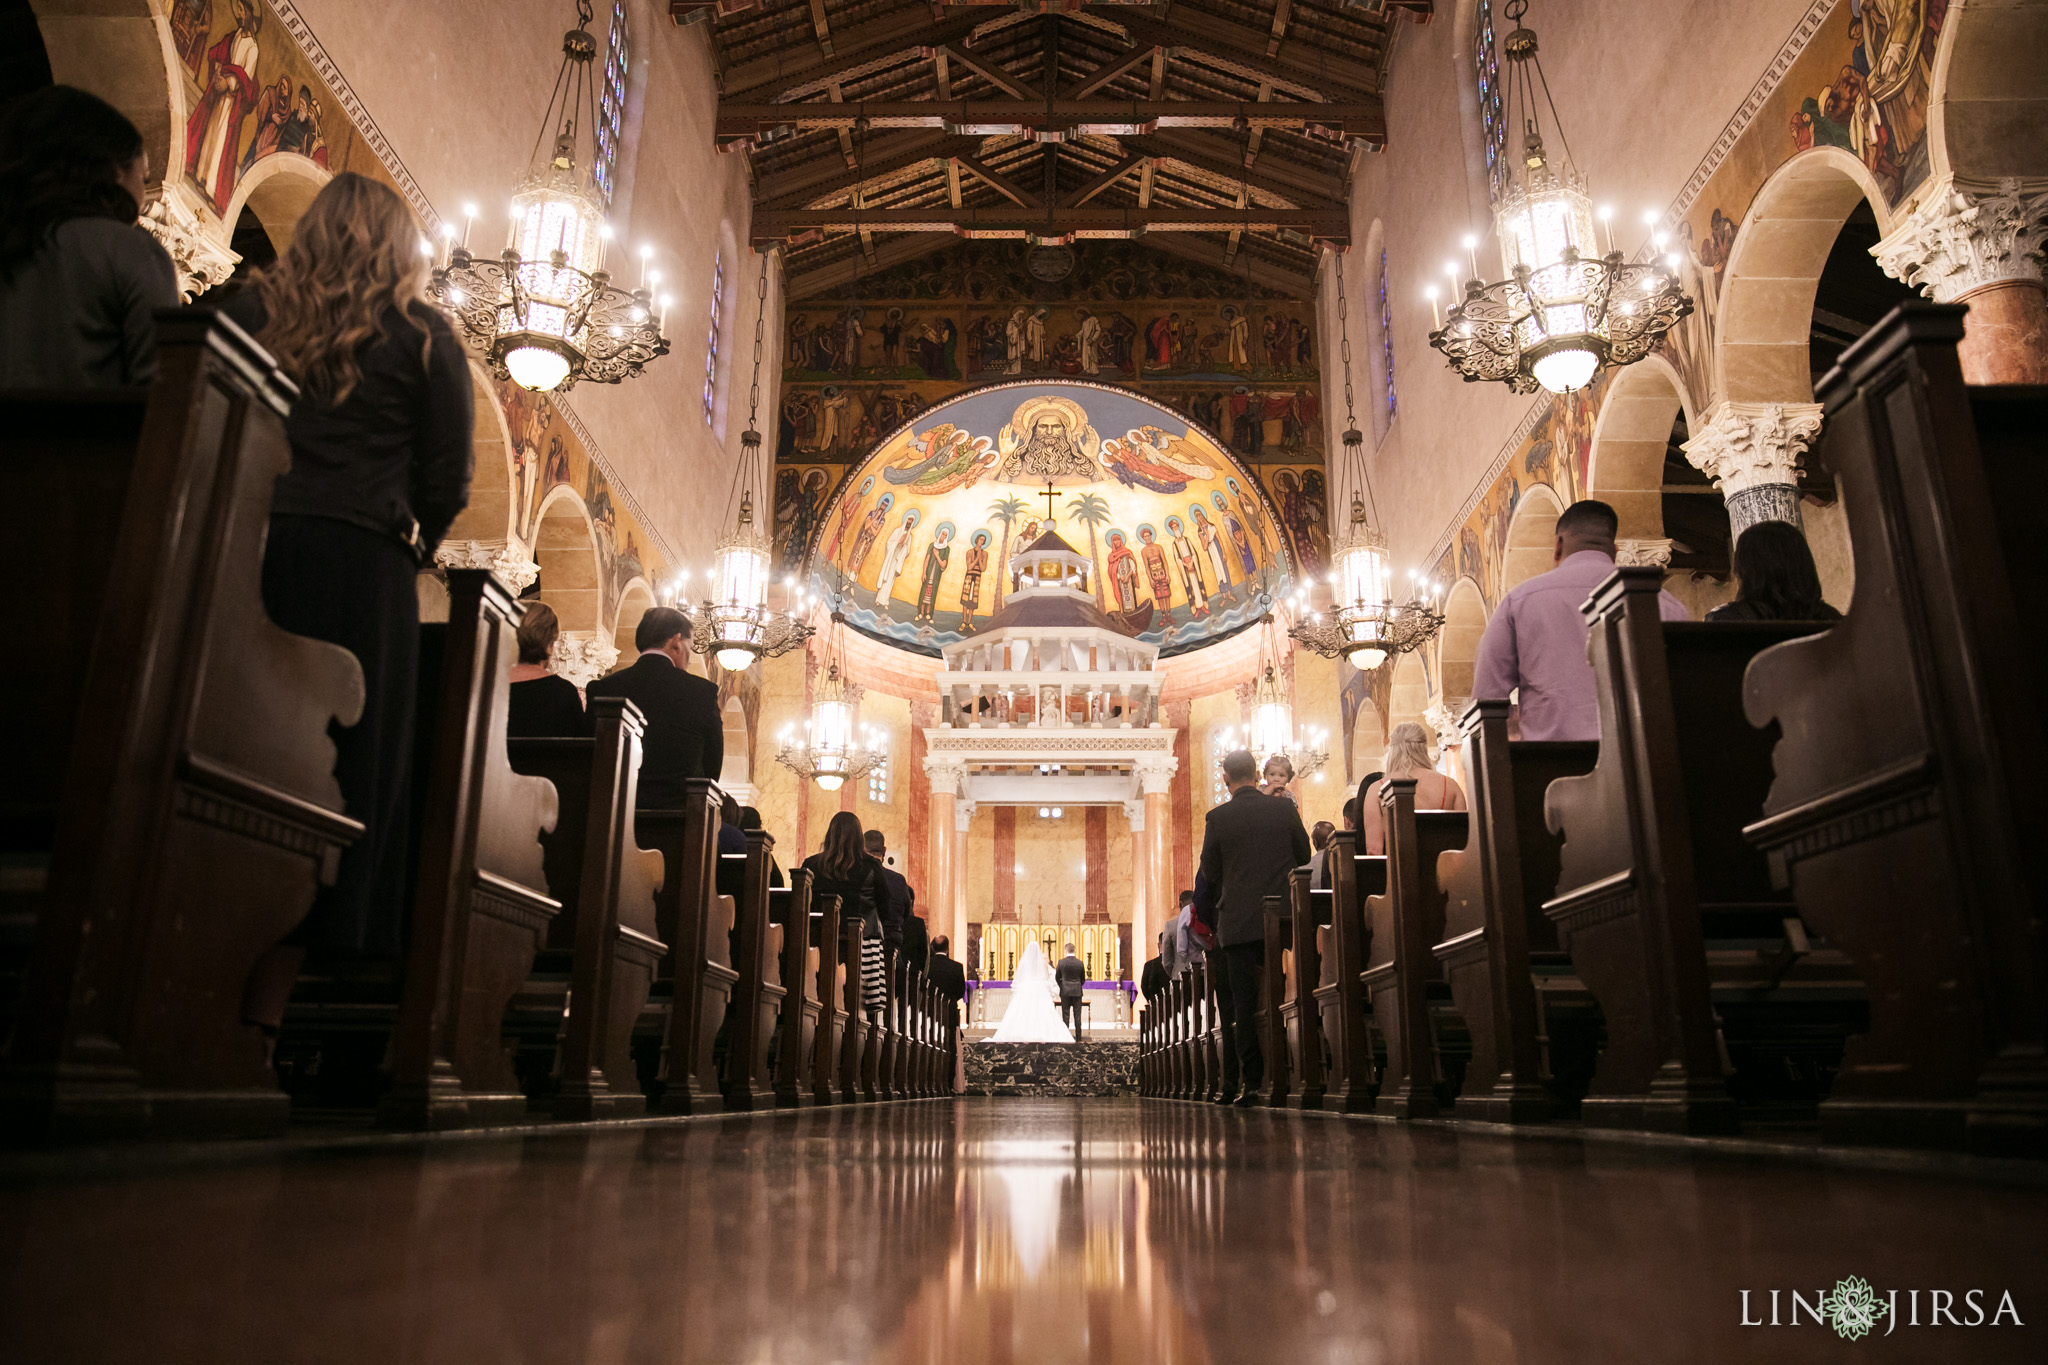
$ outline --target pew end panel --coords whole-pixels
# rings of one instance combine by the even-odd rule
[[[702,1114],[723,1108],[723,1095],[714,1046],[739,977],[729,961],[733,903],[716,893],[717,840],[723,796],[713,781],[696,779],[686,782],[682,807],[675,810],[639,810],[636,821],[639,843],[662,852],[663,872],[657,900],[656,935],[669,946],[658,980],[667,988],[668,1008],[658,1079],[658,1110],[665,1115]]]
[[[1434,947],[1443,937],[1444,898],[1436,880],[1440,854],[1467,841],[1468,820],[1465,812],[1415,810],[1415,779],[1390,778],[1380,786],[1386,841],[1386,891],[1366,899],[1364,913],[1372,934],[1361,979],[1374,1026],[1385,1041],[1387,1062],[1374,1107],[1378,1113],[1403,1118],[1435,1116],[1447,1101],[1452,1079],[1442,1064],[1435,996],[1448,1001]]]
[[[2037,386],[1965,387],[1955,353],[1965,307],[1908,301],[1848,350],[1817,388],[1828,415],[1820,455],[1839,476],[1852,537],[1857,592],[1846,618],[1826,635],[1773,648],[1753,662],[1744,689],[1751,722],[1780,725],[1772,792],[1747,836],[1767,853],[1812,931],[1845,952],[1870,986],[1869,1029],[1851,1039],[1820,1118],[1827,1141],[1967,1147],[1991,1154],[2048,1154],[2048,1054],[2044,1054],[2048,953],[2041,927],[2048,875],[2025,841],[2048,824],[2048,743],[2044,743],[2043,588],[2040,554],[2048,392]]]
[[[1326,951],[1320,953],[1322,974],[1314,993],[1330,1055],[1324,1106],[1339,1112],[1365,1112],[1372,1108],[1376,1081],[1372,1035],[1362,977],[1372,946],[1372,931],[1364,901],[1386,891],[1387,866],[1384,856],[1359,854],[1363,837],[1355,831],[1338,831],[1332,835],[1326,860],[1332,886]]]

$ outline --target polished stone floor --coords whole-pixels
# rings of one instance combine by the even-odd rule
[[[256,1163],[0,1171],[0,1359],[30,1365],[344,1362],[519,1365],[913,1361],[935,1365],[1197,1362],[1526,1365],[1531,1362],[2048,1361],[2048,1190],[2036,1182],[1998,1183],[1680,1154],[1666,1149],[1526,1139],[1135,1100],[1011,1100],[944,1102],[577,1133],[309,1151]],[[1784,1320],[1796,1288],[1811,1302],[1849,1275],[1897,1296],[1899,1327],[1850,1343],[1824,1325],[1742,1327],[1744,1289],[1752,1321]],[[1939,1289],[1960,1325],[1976,1289],[1987,1326],[1927,1326]],[[2022,1325],[1988,1325],[2007,1291]]]

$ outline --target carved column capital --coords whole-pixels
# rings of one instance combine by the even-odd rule
[[[2042,247],[2048,240],[2048,185],[2007,176],[1994,185],[1973,186],[1951,180],[1938,187],[1915,213],[1870,251],[1885,273],[1915,287],[1934,301],[1948,303],[1984,286],[2015,281],[2043,281]]]
[[[1440,749],[1457,747],[1463,743],[1463,731],[1459,719],[1470,698],[1456,698],[1450,704],[1440,701],[1428,707],[1424,714],[1423,720],[1435,734]]]
[[[525,547],[515,540],[484,540],[446,541],[435,552],[435,563],[442,568],[488,569],[510,588],[515,597],[525,591],[539,576],[539,566],[528,554]]]
[[[603,633],[595,631],[564,631],[558,635],[551,656],[552,671],[567,678],[581,688],[607,673],[617,662],[620,652]]]
[[[1146,795],[1169,793],[1172,777],[1178,766],[1178,760],[1169,756],[1148,757],[1137,759],[1134,764],[1134,773],[1138,780],[1140,791]]]
[[[957,796],[961,790],[961,783],[965,773],[965,765],[961,760],[945,757],[926,757],[922,763],[933,795]]]
[[[1671,539],[1624,539],[1617,541],[1616,563],[1620,566],[1652,566],[1669,569],[1674,543]]]
[[[1798,460],[1821,430],[1823,410],[1819,403],[1744,403],[1724,400],[1711,409],[1701,428],[1683,447],[1690,462],[1714,481],[1728,504],[1732,533],[1737,536],[1750,525],[1765,520],[1800,522],[1796,484]]]
[[[1145,827],[1144,814],[1144,801],[1140,798],[1123,802],[1123,809],[1131,832],[1135,834],[1142,833]]]
[[[204,291],[227,280],[241,260],[239,255],[209,235],[193,201],[194,192],[182,182],[166,185],[144,209],[139,224],[166,249],[177,270],[181,298],[188,303]]]
[[[970,800],[956,800],[954,808],[955,831],[963,835],[969,831],[972,819],[977,808],[976,803]]]

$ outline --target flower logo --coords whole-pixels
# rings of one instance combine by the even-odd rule
[[[1830,1325],[1842,1339],[1859,1340],[1873,1329],[1888,1310],[1867,1281],[1856,1275],[1839,1280],[1831,1293],[1822,1297],[1820,1307]]]

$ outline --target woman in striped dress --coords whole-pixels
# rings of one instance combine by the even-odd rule
[[[865,849],[863,828],[855,814],[841,810],[829,821],[820,852],[809,857],[802,864],[813,876],[813,896],[837,895],[841,902],[841,923],[858,914],[863,924],[861,969],[862,1007],[871,1020],[878,1019],[886,1003],[883,933],[880,911],[886,895],[878,863]]]

